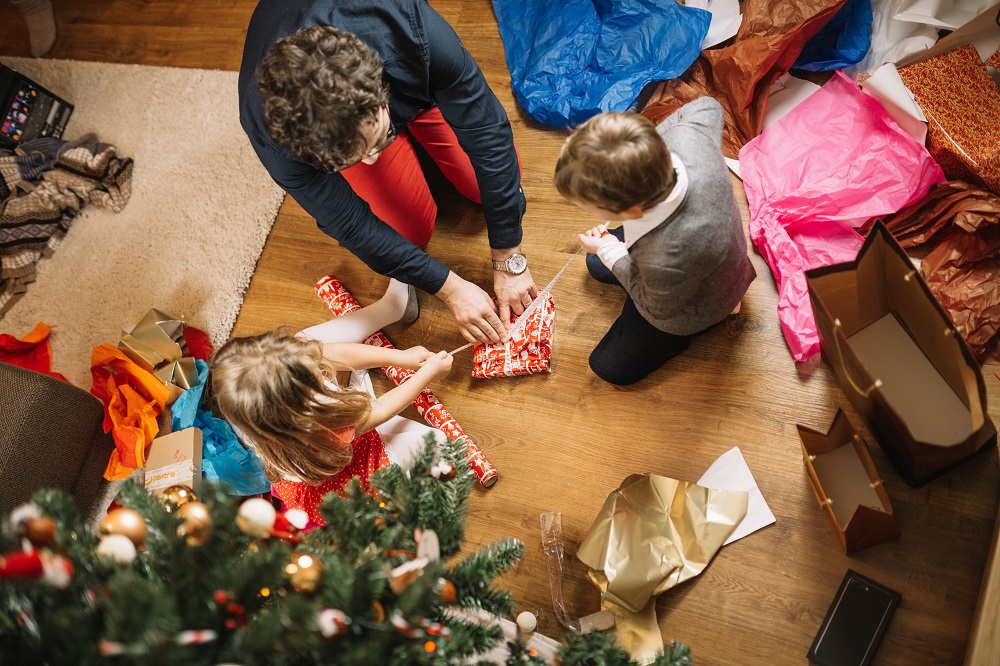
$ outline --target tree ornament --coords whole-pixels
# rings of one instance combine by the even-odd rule
[[[293,553],[290,562],[284,567],[289,581],[296,591],[309,593],[314,591],[322,579],[323,565],[316,557],[303,553]]]
[[[441,578],[438,582],[438,589],[442,602],[448,605],[454,604],[457,598],[457,590],[455,584],[447,579]]]
[[[289,509],[283,513],[285,519],[294,527],[299,530],[305,529],[309,522],[308,514],[304,510],[298,509]]]
[[[72,563],[67,558],[54,554],[47,550],[34,550],[9,553],[0,557],[0,579],[7,578],[26,578],[36,580],[41,580],[50,586],[59,589],[63,589],[68,586],[74,572]]]
[[[23,535],[28,521],[32,519],[40,518],[42,515],[40,508],[32,502],[27,502],[14,508],[9,515],[8,522],[11,532],[18,535]]]
[[[444,460],[440,460],[432,466],[429,471],[432,477],[441,481],[449,481],[455,478],[456,474],[455,466]]]
[[[203,544],[211,532],[213,524],[212,518],[205,504],[198,502],[189,502],[180,506],[177,511],[184,521],[178,527],[178,535],[184,537],[188,546],[195,546]]]
[[[96,549],[96,553],[99,557],[112,560],[119,564],[130,564],[135,559],[137,552],[136,548],[132,541],[127,536],[120,534],[109,534],[101,539]]]
[[[389,577],[390,587],[395,594],[399,595],[417,579],[429,562],[426,558],[418,558],[413,560],[407,561],[391,570]]]
[[[423,635],[423,631],[407,622],[399,610],[394,610],[390,618],[390,622],[395,629],[408,638],[415,638]]]
[[[100,522],[98,528],[98,535],[103,536],[114,534],[124,535],[129,538],[137,548],[141,548],[145,543],[147,528],[144,518],[138,512],[127,508],[118,508],[107,514]]]
[[[198,497],[192,488],[186,485],[180,484],[167,487],[161,492],[160,499],[167,513],[172,513],[177,510],[181,506],[190,502],[198,501]]]
[[[57,529],[55,521],[49,516],[42,515],[42,516],[28,519],[24,525],[24,535],[35,548],[43,548],[52,544],[55,538]]]
[[[267,538],[275,524],[277,516],[277,512],[271,503],[261,498],[253,498],[245,501],[240,505],[236,519],[237,526],[243,533],[256,538]]]
[[[417,546],[417,551],[416,556],[419,558],[425,558],[431,561],[436,561],[440,559],[440,543],[436,532],[430,529],[422,530],[418,528],[414,530],[414,539]]]
[[[339,636],[343,634],[351,623],[351,619],[344,613],[338,609],[326,608],[319,612],[317,618],[317,625],[321,635],[326,639],[331,639]]]
[[[376,623],[380,623],[384,622],[385,618],[385,611],[383,606],[380,601],[376,600],[372,602],[373,614],[373,618]]]

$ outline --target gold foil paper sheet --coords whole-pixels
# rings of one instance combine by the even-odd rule
[[[578,550],[578,558],[591,569],[590,576],[601,592],[602,608],[616,615],[616,630],[622,646],[638,661],[648,664],[663,645],[655,614],[656,597],[672,587],[701,573],[718,550],[746,515],[749,493],[735,490],[715,490],[653,474],[636,474],[628,477],[606,500],[590,531]]]
[[[183,391],[199,384],[194,358],[187,356],[187,347],[183,337],[183,322],[172,316],[156,309],[150,309],[148,313],[140,320],[130,332],[122,331],[118,346],[121,351],[139,366],[157,376],[171,390],[167,404],[171,404]]]

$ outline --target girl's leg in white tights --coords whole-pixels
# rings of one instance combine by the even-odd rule
[[[316,339],[324,343],[347,342],[362,342],[373,333],[393,323],[399,321],[406,309],[408,298],[408,285],[391,278],[388,287],[383,297],[374,303],[361,309],[302,330],[299,335]]]

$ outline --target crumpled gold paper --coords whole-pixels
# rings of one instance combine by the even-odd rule
[[[145,370],[151,372],[165,384],[171,392],[166,404],[172,404],[183,391],[198,385],[199,381],[194,358],[189,356],[183,335],[184,323],[175,317],[155,309],[151,309],[130,331],[122,331],[117,347],[133,361]]]
[[[655,612],[656,597],[672,587],[701,573],[718,550],[746,515],[749,492],[736,490],[715,490],[653,474],[636,474],[628,477],[606,500],[594,524],[578,550],[578,559],[591,568],[590,577],[601,591],[601,608],[614,613],[619,642],[638,662],[649,663],[663,646]]]

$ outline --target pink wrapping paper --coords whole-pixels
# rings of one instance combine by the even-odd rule
[[[804,361],[819,351],[819,339],[808,296],[804,271],[817,267],[854,260],[864,240],[854,229],[874,216],[890,214],[921,199],[932,185],[946,182],[942,171],[924,147],[902,130],[877,101],[867,96],[847,77],[837,71],[826,85],[739,151],[740,166],[749,205],[751,238],[774,274],[779,292],[778,317],[794,360]]]
[[[429,389],[425,387],[412,404],[428,424],[443,431],[450,440],[462,441],[466,444],[469,456],[467,460],[471,469],[481,484],[486,487],[492,486],[498,478],[498,471],[489,461],[484,454]],[[333,275],[329,275],[318,281],[315,286],[315,292],[336,317],[349,312],[360,309],[360,305]],[[386,366],[381,369],[397,386],[413,376],[414,372],[408,369],[392,366]],[[380,330],[365,339],[363,343],[391,349],[393,345]]]

